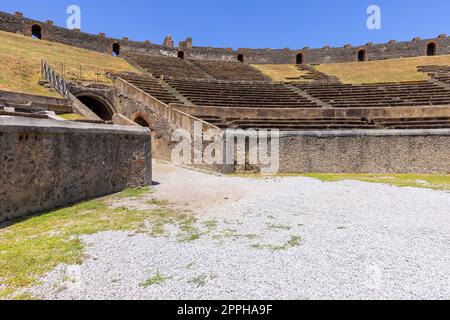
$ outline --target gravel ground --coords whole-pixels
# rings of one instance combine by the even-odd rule
[[[154,172],[159,185],[154,188],[156,197],[170,201],[179,208],[188,208],[196,213],[199,239],[187,242],[180,241],[178,227],[169,225],[164,236],[152,237],[144,233],[106,232],[82,238],[87,244],[87,258],[81,266],[60,266],[43,278],[40,286],[31,289],[32,293],[42,298],[59,299],[450,299],[450,192],[405,188],[351,181],[324,183],[318,180],[296,177],[256,179],[215,176],[159,164]],[[138,199],[121,205],[139,207]]]

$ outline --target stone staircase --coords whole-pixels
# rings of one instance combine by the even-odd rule
[[[305,73],[305,74],[298,77],[288,77],[287,80],[291,81],[307,83],[316,83],[318,84],[323,83],[327,84],[334,83],[342,83],[338,78],[331,76],[325,74],[315,69],[314,66],[310,65],[302,64],[303,65],[298,65],[296,66],[298,70]]]
[[[207,71],[209,70],[207,70],[200,65],[195,63],[191,60],[187,59],[183,60],[194,68],[198,70],[198,71],[203,73],[207,79],[216,79],[212,74]]]

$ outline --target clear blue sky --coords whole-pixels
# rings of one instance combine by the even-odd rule
[[[193,37],[194,45],[239,48],[286,48],[321,47],[325,45],[338,46],[348,43],[356,45],[370,42],[381,43],[392,39],[401,40],[409,40],[416,36],[430,38],[442,33],[450,34],[450,0],[444,0],[298,0],[239,0],[193,0],[149,1],[128,0],[124,1],[110,0],[42,0],[38,1],[10,0],[0,0],[0,10],[12,13],[19,10],[27,16],[39,20],[53,20],[57,25],[65,26],[67,6],[73,4],[80,6],[82,13],[82,31],[96,34],[103,31],[109,36],[121,38],[127,36],[133,40],[149,40],[155,43],[161,43],[166,34],[171,34],[177,43],[189,36]],[[382,30],[368,30],[366,26],[367,15],[366,10],[370,4],[380,5],[382,12]]]

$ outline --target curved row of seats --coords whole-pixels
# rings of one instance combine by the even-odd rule
[[[417,69],[419,72],[430,73],[450,73],[450,66],[444,65],[425,65],[421,66],[418,66]]]
[[[194,104],[204,106],[242,107],[253,108],[316,108],[320,106],[300,95],[292,89],[280,83],[264,82],[252,83],[254,82],[235,82],[211,80],[202,80],[166,78],[164,80],[171,86]]]
[[[436,80],[442,83],[449,84],[450,86],[450,66],[444,65],[428,65],[424,66],[420,66],[416,69],[421,72],[424,72],[429,74]]]
[[[386,129],[439,129],[450,128],[450,117],[413,117],[409,118],[377,118],[371,119],[371,122],[375,124],[378,127]]]
[[[248,65],[238,61],[220,61],[191,59],[193,60],[189,60],[196,65],[216,79],[223,80],[234,80],[257,81],[267,81],[268,79],[261,73],[259,71]]]
[[[183,103],[172,93],[174,90],[195,105],[204,106],[262,108],[316,108],[321,107],[307,97],[307,95],[328,103],[331,107],[340,108],[394,107],[450,105],[450,88],[446,88],[429,81],[419,81],[403,83],[368,84],[359,85],[341,84],[306,84],[292,83],[292,85],[307,93],[306,97],[300,94],[294,89],[281,83],[266,82],[224,81],[205,79],[188,79],[170,78],[158,79],[149,75],[136,75],[128,74],[121,77],[164,103]],[[442,78],[443,82],[450,81],[450,78]],[[171,93],[166,87],[174,89]]]
[[[161,84],[159,80],[151,76],[138,74],[125,73],[118,75],[123,79],[150,95],[162,102],[167,104],[172,103],[182,103],[177,97],[170,92]]]
[[[264,81],[268,80],[263,74],[249,65],[236,61],[220,61],[191,59],[185,60],[177,57],[157,55],[141,54],[134,53],[132,54],[128,53],[124,56],[132,62],[156,77],[163,76],[179,78],[206,79],[231,80]]]
[[[127,54],[126,57],[134,63],[144,69],[151,74],[157,77],[164,76],[183,78],[209,78],[208,74],[200,69],[201,68],[196,68],[184,60],[176,57],[172,57],[159,55],[137,54]]]
[[[295,86],[304,91],[313,97],[326,102],[333,107],[340,108],[356,108],[379,107],[414,106],[426,106],[445,105],[450,104],[450,89],[441,87],[429,81],[413,81],[415,82],[393,83],[352,85],[348,84],[305,84],[291,83]]]
[[[440,82],[450,85],[450,73],[448,74],[438,74],[434,76],[434,79],[438,80]]]
[[[291,85],[303,90],[307,95],[301,95],[294,89],[281,83],[265,82],[231,81],[223,81],[207,79],[184,79],[167,77],[163,79],[157,79],[151,76],[129,74],[121,77],[165,103],[182,103],[176,96],[164,87],[163,82],[171,87],[194,105],[207,106],[230,107],[265,108],[319,108],[318,104],[308,98],[308,95],[319,100],[324,101],[332,107],[339,108],[395,107],[450,105],[450,89],[436,84],[430,81],[420,81],[400,83],[368,84],[359,85],[341,84],[306,84],[292,83]],[[450,76],[440,76],[439,80],[443,82],[450,82]]]
[[[441,129],[446,128],[450,129],[450,117],[436,117],[402,118],[375,118],[369,120],[357,117],[337,118],[298,118],[294,119],[254,118],[249,118],[241,119],[231,118],[223,119],[219,117],[207,115],[194,115],[198,118],[215,125],[222,129],[261,129],[272,130],[289,131],[338,130],[375,129]]]

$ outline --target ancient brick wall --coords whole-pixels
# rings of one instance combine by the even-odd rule
[[[161,46],[145,42],[138,42],[130,41],[126,38],[120,39],[109,38],[103,34],[95,35],[82,32],[78,30],[71,30],[56,26],[50,21],[46,22],[42,22],[20,16],[8,14],[0,11],[0,30],[10,32],[31,36],[31,30],[33,25],[39,25],[42,30],[42,40],[53,41],[86,49],[111,54],[112,52],[112,47],[114,43],[119,43],[121,52],[126,51],[134,51],[153,52],[160,55]],[[177,51],[173,49],[175,55]]]
[[[2,174],[0,176],[0,222],[6,220],[51,209],[72,203],[120,191],[128,187],[147,186],[151,184],[151,157],[150,134],[148,129],[131,127],[90,124],[4,116],[0,116],[0,166]]]
[[[105,34],[93,35],[74,30],[70,30],[56,26],[51,22],[41,22],[23,17],[0,12],[0,30],[31,36],[31,28],[35,23],[42,27],[42,39],[53,41],[110,54],[114,43],[119,43],[121,52],[134,52],[177,56],[178,50],[183,50],[185,58],[190,58],[216,60],[236,60],[238,55],[243,54],[245,63],[258,64],[295,64],[297,54],[302,53],[304,63],[325,63],[357,61],[359,50],[365,50],[366,60],[376,60],[393,58],[423,56],[427,54],[427,44],[432,43],[436,44],[437,55],[450,54],[450,37],[442,35],[433,39],[422,40],[417,38],[412,41],[399,42],[391,41],[386,44],[369,44],[358,46],[349,45],[335,48],[329,47],[311,49],[307,48],[297,50],[285,49],[249,49],[243,48],[235,50],[228,48],[199,47],[191,46],[193,40],[189,39],[189,46],[182,42],[182,47],[176,48],[153,44],[147,41],[143,42],[132,41],[127,38],[120,39],[108,38]]]

